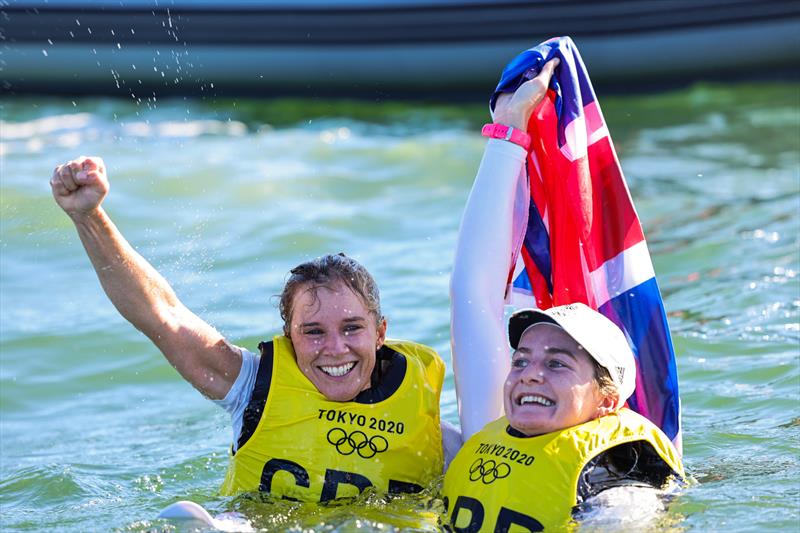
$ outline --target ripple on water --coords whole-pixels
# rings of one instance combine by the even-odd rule
[[[692,522],[698,530],[713,530],[736,529],[757,531],[764,530],[782,530],[790,524],[795,531],[800,515],[800,508],[796,505],[800,494],[797,481],[798,464],[795,450],[794,456],[763,456],[763,446],[744,446],[738,451],[724,450],[719,457],[709,460],[694,469],[698,484],[691,489],[692,504],[715,510],[709,515],[699,514],[693,515]],[[749,490],[753,486],[760,487],[758,491]]]
[[[249,518],[254,527],[270,531],[290,531],[294,532],[319,531],[334,532],[365,531],[373,532],[384,531],[440,532],[439,518],[444,510],[442,502],[436,495],[439,479],[422,493],[401,495],[390,499],[369,489],[356,498],[346,502],[324,505],[277,500],[255,494],[240,495],[227,503],[220,502],[224,509],[240,512]]]
[[[115,481],[105,479],[104,469],[86,465],[49,463],[49,464],[26,467],[8,473],[0,483],[3,505],[3,512],[13,516],[19,515],[23,511],[35,510],[36,513],[66,511],[67,513],[79,502],[88,505],[101,502],[106,503],[123,500],[122,486]]]

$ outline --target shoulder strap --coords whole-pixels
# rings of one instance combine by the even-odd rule
[[[258,345],[261,354],[256,379],[249,402],[243,413],[242,426],[237,449],[240,449],[249,439],[255,431],[262,417],[270,387],[273,367],[274,353],[273,341],[263,342]]]
[[[370,388],[360,392],[353,401],[362,404],[372,404],[381,402],[394,394],[402,383],[406,375],[407,363],[405,356],[385,345],[377,351],[375,367],[372,374]]]

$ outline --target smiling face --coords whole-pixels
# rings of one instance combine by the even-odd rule
[[[612,412],[615,404],[615,398],[603,395],[599,390],[595,377],[594,366],[590,357],[576,341],[557,325],[546,323],[540,323],[532,326],[523,333],[512,359],[512,367],[504,386],[505,409],[510,425],[526,435],[538,435],[560,430],[580,424]]]
[[[358,393],[370,387],[370,379],[376,362],[376,351],[385,341],[386,321],[382,319],[378,322],[374,314],[369,312],[361,298],[341,282],[329,286],[322,285],[315,287],[309,284],[296,291],[293,298],[292,314],[290,322],[290,335],[300,370],[327,399],[335,401],[351,401]]]

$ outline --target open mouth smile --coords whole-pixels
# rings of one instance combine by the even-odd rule
[[[356,366],[356,362],[350,362],[339,365],[327,365],[318,367],[321,371],[330,376],[335,377],[341,377],[347,374]]]
[[[516,398],[516,404],[520,406],[531,404],[536,404],[541,405],[547,407],[554,406],[555,402],[543,396],[534,394],[524,394]]]

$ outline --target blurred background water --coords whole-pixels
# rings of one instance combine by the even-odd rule
[[[83,98],[9,97],[2,100],[2,179],[0,190],[0,527],[20,531],[168,531],[175,526],[155,519],[159,509],[182,498],[198,501],[214,512],[242,510],[264,529],[388,530],[405,528],[435,530],[436,499],[420,498],[384,503],[370,496],[353,506],[325,509],[292,505],[273,506],[217,497],[232,434],[225,414],[184,383],[147,339],[119,317],[102,292],[71,224],[51,199],[48,181],[54,165],[83,154],[104,156],[113,186],[105,207],[130,242],[166,276],[184,302],[234,342],[252,350],[281,327],[274,301],[289,268],[322,253],[345,251],[365,264],[379,280],[391,335],[435,346],[449,365],[441,407],[445,419],[458,421],[449,351],[448,281],[458,224],[485,142],[478,132],[487,112],[483,102],[456,105],[334,100],[120,100]],[[695,482],[679,496],[662,524],[664,528],[724,531],[796,530],[800,525],[800,168],[800,87],[797,83],[694,85],[668,93],[599,97],[650,245],[672,327],[682,392],[685,462]]]

